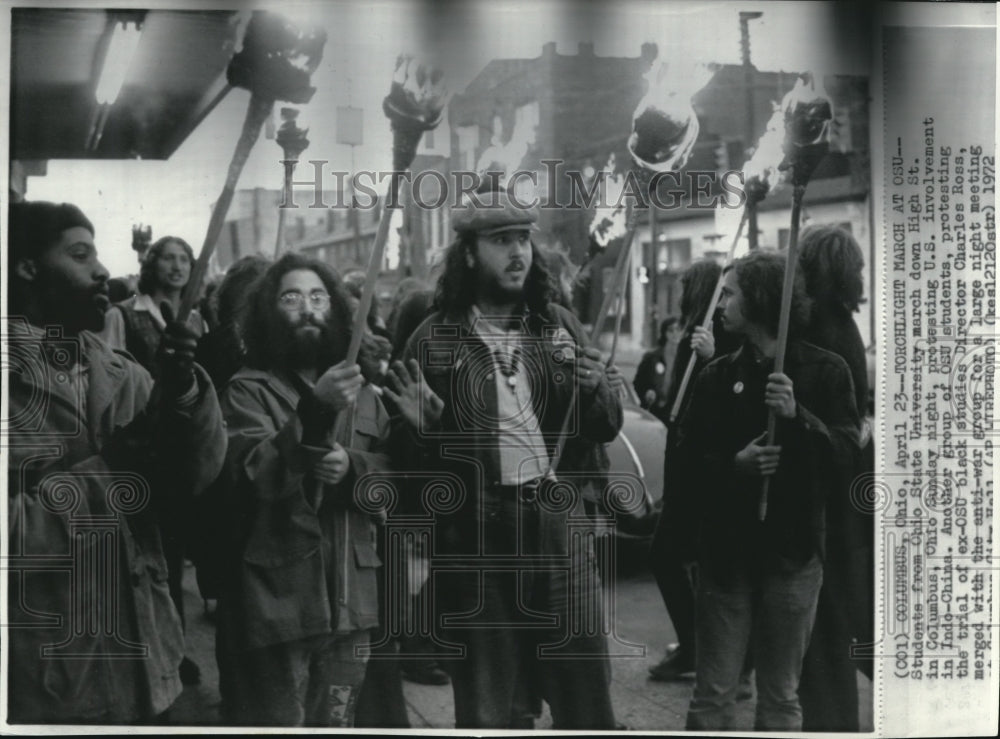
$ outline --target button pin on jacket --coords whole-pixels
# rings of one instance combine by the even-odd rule
[[[744,385],[741,381],[737,381],[733,387],[733,392],[736,394],[741,394],[744,389]]]

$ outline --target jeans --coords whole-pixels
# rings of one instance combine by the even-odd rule
[[[723,584],[704,571],[700,572],[696,605],[696,683],[687,718],[687,730],[732,730],[734,709],[741,670],[748,647],[753,650],[758,698],[755,723],[755,730],[800,731],[802,726],[802,713],[798,695],[798,689],[804,655],[809,644],[823,574],[822,565],[817,557],[803,566],[776,568],[752,574],[741,574]]]

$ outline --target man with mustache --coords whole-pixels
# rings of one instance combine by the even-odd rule
[[[232,377],[221,398],[230,441],[227,459],[233,525],[228,532],[229,575],[219,599],[217,639],[224,713],[228,724],[343,727],[352,726],[356,699],[364,674],[369,630],[378,624],[375,535],[378,512],[355,496],[355,484],[368,473],[389,468],[382,440],[388,435],[389,419],[374,389],[364,381],[360,366],[344,364],[350,338],[351,310],[339,279],[326,263],[291,252],[272,265],[255,284],[243,328],[247,353],[245,366]]]
[[[182,627],[166,586],[167,569],[158,527],[165,511],[177,505],[164,491],[205,489],[222,468],[226,439],[216,394],[207,374],[193,363],[197,336],[168,316],[156,361],[158,380],[125,353],[114,351],[99,337],[108,307],[108,272],[98,260],[92,223],[74,205],[37,202],[11,204],[9,234],[12,313],[5,342],[10,349],[9,504],[10,579],[9,584],[9,719],[15,723],[132,723],[150,721],[167,710],[181,691],[178,669],[183,651]]]
[[[457,239],[449,248],[435,301],[436,312],[423,321],[407,342],[402,361],[394,363],[387,392],[401,410],[396,430],[410,454],[405,469],[436,471],[454,488],[454,504],[439,505],[418,490],[405,498],[425,501],[436,518],[429,587],[434,594],[433,638],[443,646],[439,661],[452,677],[457,728],[531,728],[540,697],[550,704],[555,729],[615,729],[609,694],[607,649],[602,629],[581,628],[580,614],[600,613],[600,588],[590,548],[572,546],[569,518],[584,518],[584,501],[579,492],[557,487],[548,467],[571,402],[570,439],[585,438],[591,445],[613,440],[624,421],[619,398],[610,385],[599,351],[587,347],[582,326],[570,312],[556,304],[556,286],[530,237],[538,210],[523,208],[503,189],[478,193],[475,200],[452,212]]]
[[[841,357],[796,339],[808,318],[809,306],[801,273],[795,276],[791,313],[791,335],[783,372],[773,372],[786,257],[772,252],[755,251],[735,261],[726,274],[719,305],[724,329],[743,338],[743,347],[710,363],[698,376],[689,406],[682,419],[676,460],[685,465],[678,494],[697,503],[696,561],[688,564],[696,582],[696,682],[687,717],[687,729],[705,731],[733,730],[734,711],[745,654],[752,649],[757,685],[756,730],[800,731],[803,723],[798,689],[803,660],[809,642],[823,575],[827,502],[856,454],[859,423],[850,371]],[[765,443],[769,411],[777,417],[776,445]],[[766,516],[758,520],[763,480],[770,479]]]

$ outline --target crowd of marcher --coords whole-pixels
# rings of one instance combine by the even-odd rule
[[[231,726],[408,727],[400,676],[452,687],[457,729],[531,729],[546,702],[557,730],[620,730],[613,706],[602,589],[591,530],[596,519],[624,515],[605,448],[623,427],[623,376],[606,354],[590,344],[558,271],[531,238],[538,215],[497,191],[498,208],[467,204],[451,213],[455,234],[435,285],[404,279],[386,321],[372,308],[356,361],[346,361],[364,280],[301,253],[240,259],[182,321],[195,255],[184,240],[167,235],[148,247],[135,294],[113,304],[90,220],[74,205],[37,202],[10,205],[8,338],[21,369],[9,372],[9,529],[9,720],[20,723],[165,724],[183,685],[200,681],[199,665],[184,653],[183,569],[190,559],[214,626],[223,723]],[[649,560],[678,640],[650,671],[652,680],[694,679],[687,728],[708,731],[732,728],[733,710],[754,677],[760,730],[858,730],[857,671],[872,670],[856,650],[872,639],[872,516],[850,504],[850,482],[872,464],[865,351],[852,315],[862,299],[862,253],[848,232],[816,225],[803,231],[784,372],[773,372],[786,257],[757,250],[725,267],[698,261],[683,276],[680,315],[663,321],[658,347],[643,358],[633,383],[641,402],[668,425],[663,495]],[[717,314],[706,314],[719,279],[724,280]],[[765,440],[769,412],[776,417],[776,443]],[[690,388],[678,391],[693,356]]]

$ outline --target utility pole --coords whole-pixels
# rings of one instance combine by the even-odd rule
[[[751,148],[755,139],[756,129],[755,125],[754,96],[753,88],[754,80],[754,70],[751,60],[749,22],[762,17],[763,12],[755,12],[741,11],[739,15],[741,42],[741,51],[744,79],[746,108],[745,117],[746,122],[745,137],[745,162],[749,157]],[[756,249],[758,245],[758,237],[757,214],[755,207],[749,207],[748,212],[748,240],[750,249]]]

